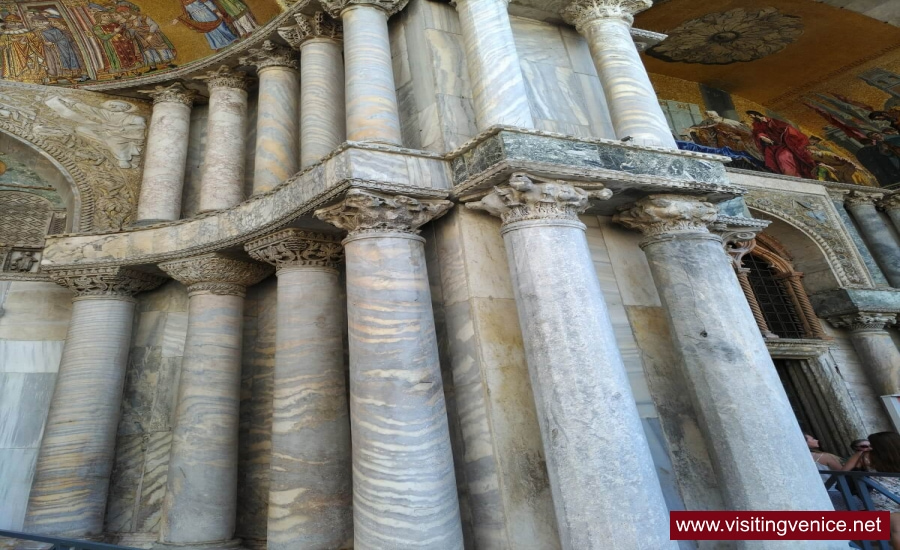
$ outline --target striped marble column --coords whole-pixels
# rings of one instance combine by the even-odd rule
[[[344,328],[344,304],[337,266],[344,253],[338,237],[290,228],[248,243],[245,247],[252,257],[277,266],[278,288],[277,325],[268,528],[268,550],[331,550],[353,547],[350,422],[346,391],[343,338]]]
[[[350,363],[350,408],[352,435],[354,546],[357,550],[415,550],[424,549],[457,550],[463,547],[458,500],[423,241],[417,234],[418,227],[444,214],[452,205],[449,201],[387,196],[353,188],[339,204],[315,212],[317,217],[349,232],[345,241]]]
[[[322,4],[333,17],[342,19],[344,32],[344,48],[347,139],[351,141],[368,141],[402,146],[401,130],[388,31],[387,19],[404,8],[408,0],[322,0]]]
[[[301,52],[301,102],[303,106],[300,123],[301,145],[301,169],[318,162],[333,151],[346,140],[346,123],[344,85],[344,66],[342,48],[342,26],[322,11],[311,16],[300,13],[295,15],[297,25],[279,29],[279,34],[295,49]]]
[[[900,233],[900,193],[895,193],[885,197],[878,202],[878,207],[887,213],[893,224],[897,232]]]
[[[900,289],[900,245],[892,234],[888,224],[882,218],[877,211],[875,203],[884,196],[880,193],[862,193],[854,191],[845,196],[844,202],[847,209],[852,215],[858,227],[876,262],[892,287]]]
[[[115,441],[120,415],[135,303],[133,294],[154,288],[162,282],[162,278],[125,268],[55,269],[49,273],[60,284],[74,291],[72,315],[36,466],[23,529],[27,532],[83,539],[99,538],[103,532],[109,482],[115,455]]]
[[[161,269],[188,287],[188,323],[177,402],[158,548],[236,548],[241,541],[233,539],[236,519],[238,436],[243,309],[245,288],[262,280],[270,271],[268,266],[240,261],[212,254],[159,264]]]
[[[585,37],[605,93],[616,136],[620,139],[630,137],[633,144],[676,148],[676,144],[631,34],[631,28],[634,14],[652,7],[652,0],[572,0],[562,11],[563,18],[571,24]]]
[[[293,176],[299,169],[300,78],[297,61],[292,50],[278,46],[270,41],[265,41],[261,48],[250,50],[250,55],[240,58],[241,64],[254,66],[258,69],[259,86],[253,194],[269,191]]]
[[[233,71],[224,65],[194,79],[206,81],[210,93],[207,132],[207,140],[204,159],[201,169],[200,212],[204,212],[229,208],[244,201],[245,162],[246,158],[247,93],[248,79],[244,73]]]
[[[528,128],[535,128],[507,9],[510,0],[456,0],[470,77],[472,85],[478,130],[484,130],[495,125],[504,125]]]
[[[191,110],[196,92],[185,88],[182,84],[176,82],[166,87],[158,86],[153,90],[141,91],[153,98],[153,111],[147,138],[142,182],[135,225],[142,225],[179,219],[181,212],[183,186],[186,168]]]
[[[857,312],[837,316],[829,317],[828,321],[836,328],[844,328],[850,331],[851,340],[872,387],[878,396],[900,394],[900,351],[888,331],[888,326],[898,322],[897,314],[882,312]]]

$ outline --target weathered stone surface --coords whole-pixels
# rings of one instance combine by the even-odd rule
[[[860,194],[853,192],[846,198],[845,203],[859,227],[863,237],[882,272],[893,287],[900,288],[900,247],[887,224],[878,213],[874,203],[882,195],[878,194]]]

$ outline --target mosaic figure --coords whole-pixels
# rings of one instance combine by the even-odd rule
[[[188,28],[205,34],[211,49],[218,50],[227,46],[239,39],[229,27],[226,20],[226,16],[215,3],[209,0],[181,0],[183,13],[176,21],[185,24]]]

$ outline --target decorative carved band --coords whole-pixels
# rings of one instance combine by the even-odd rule
[[[699,197],[684,195],[650,195],[641,199],[629,207],[625,207],[614,217],[615,221],[629,228],[640,230],[648,237],[654,237],[665,233],[682,232],[697,232],[704,233],[708,232],[707,226],[717,220],[717,210],[715,206]]]
[[[320,11],[311,16],[300,13],[295,14],[296,25],[279,28],[278,33],[293,49],[300,50],[304,44],[313,39],[321,38],[339,41],[343,39],[341,23]]]
[[[882,193],[864,193],[857,191],[850,191],[844,198],[844,202],[847,207],[851,207],[863,205],[875,205],[876,202],[884,196]]]
[[[92,268],[49,268],[45,270],[56,283],[70,289],[78,296],[103,296],[116,297],[131,296],[137,293],[150,290],[160,285],[165,279],[161,277],[124,267],[94,267]]]
[[[402,10],[407,4],[409,0],[320,0],[323,7],[333,18],[339,18],[344,10],[356,6],[369,6],[383,10],[388,17],[392,16]]]
[[[262,45],[262,47],[249,50],[249,55],[243,56],[239,58],[239,62],[243,65],[256,67],[259,72],[268,67],[283,67],[295,69],[299,69],[299,64],[292,50],[278,45],[267,39]]]
[[[172,277],[188,287],[188,295],[201,294],[210,294],[243,296],[246,287],[256,284],[271,273],[271,267],[263,264],[253,263],[232,259],[216,254],[209,254],[190,258],[166,262],[159,265],[161,269]]]
[[[578,215],[587,210],[590,199],[607,200],[614,194],[608,189],[589,192],[562,181],[545,180],[536,183],[533,177],[523,173],[516,173],[511,176],[509,184],[496,187],[480,201],[466,204],[467,208],[485,211],[502,219],[504,225],[527,220],[565,220],[578,221]]]
[[[315,211],[315,217],[346,231],[352,236],[363,233],[380,232],[403,232],[418,234],[418,229],[426,223],[438,218],[447,212],[454,205],[448,200],[421,200],[401,195],[391,196],[358,189],[350,189],[342,201],[335,205]]]
[[[599,19],[623,19],[631,26],[636,14],[653,6],[652,0],[572,0],[561,12],[563,19],[580,31],[588,24]]]
[[[158,85],[153,90],[139,90],[138,92],[152,97],[154,105],[161,103],[180,103],[192,107],[197,92],[187,88],[180,82],[176,82],[167,86]]]
[[[881,209],[885,211],[893,211],[900,210],[900,193],[895,193],[885,197],[879,201],[878,206]]]
[[[259,261],[275,265],[277,269],[305,266],[324,267],[335,268],[343,259],[343,249],[338,236],[312,232],[294,228],[282,230],[247,243],[245,247],[250,256]]]
[[[855,313],[829,317],[828,320],[835,328],[848,328],[852,331],[873,330],[883,330],[886,326],[897,322],[897,314],[878,312],[859,312]]]
[[[234,70],[224,65],[222,65],[216,69],[207,71],[206,74],[194,77],[194,80],[205,81],[209,89],[220,88],[230,88],[244,90],[246,91],[250,83],[250,79],[246,73]]]

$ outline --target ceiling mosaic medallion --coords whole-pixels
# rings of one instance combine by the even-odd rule
[[[781,13],[772,7],[756,10],[738,9],[710,14],[685,22],[675,29],[668,32],[669,38],[660,44],[648,50],[648,54],[663,61],[719,65],[758,60],[778,52],[798,39],[803,32],[803,25],[800,17]]]

